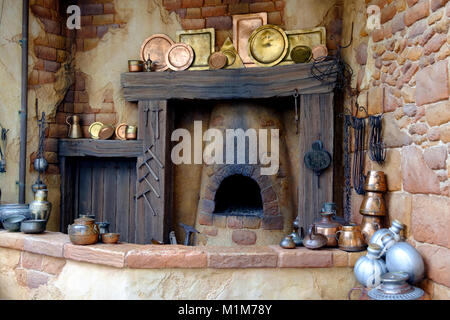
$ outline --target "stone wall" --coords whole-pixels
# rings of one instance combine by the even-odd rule
[[[448,230],[450,222],[450,161],[448,157],[450,150],[450,138],[449,64],[450,46],[449,28],[450,4],[445,0],[387,0],[370,1],[354,0],[346,2],[344,15],[346,19],[343,32],[344,44],[350,40],[351,23],[354,23],[354,41],[352,46],[344,51],[345,57],[355,72],[353,87],[357,87],[359,91],[358,102],[363,106],[367,106],[369,115],[384,114],[383,138],[388,149],[386,162],[381,166],[366,158],[366,170],[383,170],[387,175],[389,192],[386,196],[389,214],[386,223],[397,218],[407,225],[406,237],[421,253],[425,260],[429,280],[424,285],[430,294],[437,287],[448,295],[450,284],[450,240]],[[381,10],[381,28],[368,35],[366,28],[366,7],[371,4],[377,4]],[[363,197],[353,193],[352,198],[352,209],[353,219],[358,222],[363,218],[358,211]]]

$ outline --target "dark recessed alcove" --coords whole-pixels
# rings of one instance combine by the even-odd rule
[[[214,213],[223,215],[244,216],[261,216],[263,212],[263,206],[260,188],[256,181],[248,177],[241,175],[231,175],[223,180],[216,193],[215,198],[215,209]]]

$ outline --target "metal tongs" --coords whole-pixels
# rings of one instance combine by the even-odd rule
[[[7,133],[10,131],[6,129],[0,124],[1,131],[0,134],[0,141],[1,139],[0,148],[0,173],[2,173],[6,172],[6,149]]]

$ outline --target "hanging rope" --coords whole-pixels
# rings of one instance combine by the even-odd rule
[[[355,148],[353,162],[353,186],[357,194],[361,195],[365,194],[364,186],[365,182],[364,167],[364,160],[365,154],[364,150],[365,138],[366,123],[364,118],[353,117],[353,125],[355,140]]]

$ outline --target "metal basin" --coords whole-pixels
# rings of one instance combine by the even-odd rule
[[[26,220],[21,223],[21,227],[20,228],[21,232],[23,232],[27,234],[40,234],[44,232],[45,232],[46,228],[47,221],[45,220]]]
[[[18,232],[20,229],[21,224],[26,218],[25,216],[21,215],[14,215],[16,216],[11,216],[3,220],[3,225],[6,230],[13,232]]]

